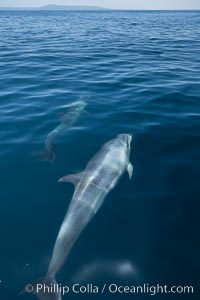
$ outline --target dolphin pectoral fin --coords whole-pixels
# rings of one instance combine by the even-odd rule
[[[129,177],[130,180],[132,178],[133,170],[133,166],[130,162],[127,167],[127,170]]]
[[[58,182],[70,182],[75,185],[77,185],[80,181],[82,177],[84,172],[82,172],[80,173],[67,175],[59,179]]]
[[[90,115],[90,113],[86,110],[84,110],[83,115],[84,117],[85,115],[85,117]]]

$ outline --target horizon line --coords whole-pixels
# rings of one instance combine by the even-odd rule
[[[155,11],[159,10],[163,11],[174,10],[182,11],[187,10],[200,10],[200,8],[183,8],[185,9],[177,8],[164,8],[166,9],[159,8],[155,9],[147,8],[146,9],[142,8],[108,8],[96,5],[69,5],[59,4],[49,3],[49,4],[38,6],[7,6],[3,5],[2,7],[0,4],[0,9],[6,9],[4,8],[11,9],[24,9],[22,8],[29,9],[34,9],[51,8],[55,7],[56,8],[72,8],[79,8],[77,7],[84,8],[91,8],[95,9],[95,8],[99,9],[112,10],[134,10],[139,11],[137,10],[148,11]]]
[[[88,5],[50,5],[46,4],[48,5],[38,6],[33,7],[31,6],[17,6],[19,7],[13,6],[0,6],[0,9],[30,9],[30,10],[34,9],[38,9],[45,8],[49,6],[57,6],[59,9],[59,6],[62,7],[70,8],[71,7],[83,7],[87,8],[88,7],[98,8],[101,10],[117,10],[136,11],[195,11],[193,10],[197,11],[200,10],[200,8],[190,8],[186,9],[177,8],[159,9],[154,9],[130,8],[109,8],[98,6]]]

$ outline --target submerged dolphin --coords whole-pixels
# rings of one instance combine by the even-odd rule
[[[61,124],[59,125],[47,135],[47,137],[45,141],[45,146],[43,151],[33,153],[33,156],[36,157],[36,160],[43,161],[48,161],[52,163],[54,162],[55,158],[55,154],[53,150],[53,142],[55,139],[59,134],[61,132],[65,129],[76,123],[79,118],[84,111],[87,104],[85,101],[80,100],[72,103],[66,106],[67,109],[66,112],[58,114],[59,118],[60,118]]]
[[[37,285],[51,286],[57,284],[55,277],[63,265],[72,247],[87,224],[94,216],[102,204],[106,196],[117,183],[122,174],[127,170],[130,178],[132,177],[133,167],[130,161],[130,146],[132,138],[131,134],[120,134],[115,138],[106,143],[95,156],[91,159],[82,173],[68,175],[59,179],[59,182],[72,182],[75,186],[75,190],[67,212],[58,234],[54,247],[52,257],[45,278],[37,280],[33,284],[34,288],[34,292],[40,300],[61,300],[61,295],[59,292],[49,293],[50,294],[44,293],[42,289],[37,290]]]

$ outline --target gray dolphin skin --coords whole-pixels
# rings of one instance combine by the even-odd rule
[[[61,293],[58,291],[50,293],[44,293],[42,289],[37,291],[36,286],[37,284],[51,286],[57,284],[55,277],[60,270],[69,254],[71,249],[83,230],[99,209],[108,193],[115,187],[122,174],[127,170],[130,178],[132,177],[133,167],[130,161],[130,156],[132,135],[128,134],[120,134],[115,138],[107,142],[94,157],[90,160],[85,169],[82,173],[68,175],[59,179],[59,182],[72,182],[75,186],[74,193],[64,220],[61,226],[55,243],[51,260],[45,278],[39,280],[34,283],[34,292],[40,300],[61,300]]]
[[[32,154],[36,159],[36,161],[47,161],[51,163],[54,163],[55,159],[55,153],[53,150],[53,142],[58,135],[65,129],[68,128],[77,122],[80,117],[85,110],[85,108],[87,105],[86,101],[81,100],[80,101],[76,101],[70,104],[65,106],[66,110],[66,112],[60,113],[58,115],[59,118],[61,123],[53,130],[48,134],[46,139],[45,141],[45,145],[44,150],[37,152],[36,152]]]

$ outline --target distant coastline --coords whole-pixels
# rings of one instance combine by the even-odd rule
[[[200,12],[200,9],[163,9],[165,10],[159,9],[119,9],[109,8],[94,6],[73,6],[57,5],[51,4],[53,5],[47,5],[39,7],[0,7],[0,11],[85,11],[123,11],[142,12]]]
[[[47,6],[37,7],[0,7],[0,10],[44,10],[53,11],[74,10],[108,10],[110,9],[101,7],[93,6],[73,6],[55,5],[45,5]]]

